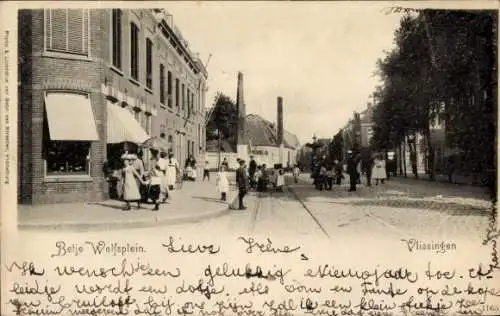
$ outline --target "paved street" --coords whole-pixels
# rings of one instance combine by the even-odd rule
[[[482,188],[397,178],[392,178],[382,185],[368,187],[361,184],[356,192],[347,192],[347,180],[340,186],[335,186],[332,191],[318,191],[314,189],[308,175],[302,175],[298,184],[291,183],[289,177],[284,192],[259,193],[251,192],[246,199],[247,211],[233,210],[217,217],[190,221],[185,223],[146,228],[129,229],[131,233],[150,236],[155,235],[175,234],[187,236],[194,236],[205,233],[209,235],[248,235],[278,237],[310,238],[320,240],[354,237],[386,238],[394,239],[407,238],[423,238],[435,240],[454,238],[476,241],[484,237],[490,212],[490,203],[487,195]],[[106,232],[112,236],[123,236],[123,230]]]
[[[455,185],[436,184],[421,180],[392,179],[383,185],[368,187],[360,185],[357,192],[348,192],[346,181],[341,187],[334,187],[332,191],[316,191],[307,176],[303,175],[299,184],[289,183],[284,193],[251,194],[247,199],[248,210],[242,211],[234,211],[226,216],[201,222],[190,227],[197,231],[211,231],[215,229],[231,232],[246,232],[258,235],[306,235],[327,236],[334,238],[349,235],[390,236],[397,238],[404,236],[411,238],[422,236],[437,238],[448,238],[452,236],[460,236],[468,239],[481,237],[486,228],[490,211],[490,203],[486,194],[481,188]],[[180,226],[176,229],[191,229],[186,226]]]

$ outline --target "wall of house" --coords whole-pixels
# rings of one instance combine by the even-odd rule
[[[102,168],[106,153],[106,109],[101,105],[105,103],[104,96],[101,91],[101,85],[103,69],[102,63],[106,48],[103,30],[98,27],[90,27],[89,53],[85,57],[53,52],[46,49],[47,35],[44,31],[45,10],[19,10],[20,27],[19,32],[19,55],[23,61],[22,70],[19,105],[20,109],[19,130],[19,162],[22,167],[19,177],[19,201],[23,203],[47,203],[92,200],[102,200],[105,196],[105,182]],[[46,92],[56,90],[89,94],[95,118],[99,140],[92,142],[90,152],[90,170],[89,177],[83,178],[64,177],[58,178],[48,178],[45,171],[46,163],[43,157],[43,139],[45,108],[44,102]],[[105,12],[101,10],[89,10],[89,23],[100,25],[104,24],[106,20]],[[73,38],[67,39],[72,43]]]
[[[205,78],[202,73],[194,74],[177,51],[173,49],[160,32],[153,14],[150,9],[122,10],[121,67],[113,66],[112,50],[112,9],[89,9],[88,31],[90,36],[85,40],[68,36],[67,41],[70,45],[88,44],[88,55],[77,55],[57,52],[47,49],[48,35],[46,31],[48,10],[19,10],[19,45],[20,69],[18,146],[19,158],[18,182],[19,192],[19,201],[25,203],[49,203],[100,200],[107,198],[108,187],[104,177],[103,164],[106,159],[107,100],[109,96],[135,114],[137,120],[151,136],[159,136],[162,131],[172,136],[172,149],[181,163],[190,152],[198,159],[204,156],[205,140],[204,122]],[[44,96],[46,91],[59,90],[89,94],[100,141],[92,142],[90,152],[90,170],[88,178],[68,176],[46,177],[46,163],[43,156],[43,137],[45,118]],[[174,99],[171,107],[160,102],[159,63],[165,63],[165,77],[170,69],[173,73],[173,87],[175,95],[175,78],[179,78],[193,93],[193,115],[187,120],[187,105],[176,107]],[[130,22],[134,22],[139,28],[139,68],[137,81],[131,77],[130,56]],[[153,41],[152,88],[148,88],[146,84],[146,37]],[[81,27],[82,21],[69,21],[68,26],[77,23]],[[165,90],[169,81],[165,78]]]

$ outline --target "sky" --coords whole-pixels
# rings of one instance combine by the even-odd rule
[[[302,144],[312,140],[313,133],[319,138],[330,138],[347,123],[355,111],[363,111],[376,85],[380,84],[380,79],[375,75],[377,59],[384,57],[384,52],[393,48],[394,32],[399,25],[401,14],[386,14],[383,9],[391,6],[386,3],[306,2],[171,2],[164,8],[173,15],[173,21],[189,44],[191,51],[199,53],[202,61],[206,63],[210,54],[212,55],[207,66],[209,87],[206,97],[206,107],[212,106],[215,94],[219,91],[236,99],[237,75],[240,70],[244,75],[244,95],[247,114],[255,113],[275,123],[277,115],[276,111],[277,97],[283,96],[285,129],[297,135]]]

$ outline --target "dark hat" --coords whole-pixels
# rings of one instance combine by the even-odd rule
[[[237,161],[241,164],[239,165],[242,165],[246,162],[244,161],[246,160],[240,159]]]

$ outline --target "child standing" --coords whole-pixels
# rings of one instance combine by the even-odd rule
[[[300,170],[298,166],[299,165],[295,165],[293,169],[293,175],[295,184],[296,183],[298,183],[298,179],[300,174]]]
[[[209,179],[207,180],[210,181],[209,164],[209,162],[207,161],[205,161],[205,164],[203,172],[203,180],[204,182],[205,178]]]
[[[159,203],[161,188],[163,173],[163,172],[160,167],[161,166],[156,165],[152,171],[151,169],[150,176],[149,197],[153,202],[155,206],[152,210],[157,211],[159,210]]]
[[[333,185],[334,173],[333,166],[328,166],[327,173],[326,172],[327,178],[327,190],[332,190]]]
[[[276,186],[276,187],[279,192],[283,192],[283,187],[285,183],[284,176],[284,171],[283,169],[279,169],[277,173]]]
[[[221,194],[221,201],[226,201],[227,199],[227,193],[229,189],[229,184],[226,173],[226,169],[225,165],[221,165],[220,170],[217,174],[217,181],[216,181],[218,189]]]

